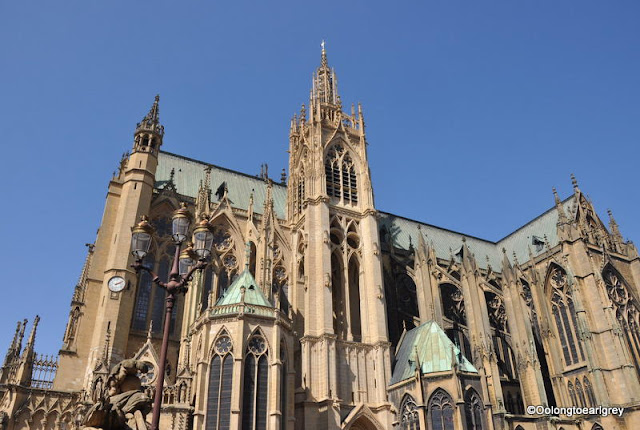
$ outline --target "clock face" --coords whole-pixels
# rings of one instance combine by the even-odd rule
[[[108,282],[108,287],[111,291],[115,292],[119,292],[123,290],[126,286],[126,282],[123,277],[119,276],[113,276]]]

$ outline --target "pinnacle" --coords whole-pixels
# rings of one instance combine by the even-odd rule
[[[573,187],[575,191],[579,191],[577,179],[573,173],[571,173],[571,178]]]

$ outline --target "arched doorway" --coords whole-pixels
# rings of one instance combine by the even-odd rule
[[[358,419],[354,421],[351,425],[346,428],[349,430],[379,430],[383,428],[376,422],[374,423],[375,419],[367,417],[368,416],[361,415]]]

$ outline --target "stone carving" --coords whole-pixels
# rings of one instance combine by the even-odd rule
[[[146,374],[149,370],[148,364],[134,359],[127,359],[116,365],[112,370],[107,380],[106,387],[94,405],[88,411],[83,421],[84,430],[100,429],[105,430],[138,430],[147,429],[145,418],[150,411],[153,403],[150,398],[142,389],[142,384],[138,374]]]

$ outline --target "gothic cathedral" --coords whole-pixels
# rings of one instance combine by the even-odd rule
[[[314,74],[309,102],[290,122],[289,172],[274,181],[266,172],[254,177],[164,151],[158,98],[135,130],[132,151],[124,155],[109,185],[102,222],[72,295],[68,323],[58,357],[44,357],[35,352],[37,316],[23,347],[27,321],[19,322],[0,371],[0,429],[81,429],[87,408],[99,399],[113,365],[129,357],[146,363],[150,371],[139,376],[150,397],[158,374],[163,330],[170,332],[160,428],[182,430],[418,429],[423,430],[630,430],[640,428],[640,259],[635,245],[624,240],[610,211],[607,227],[572,177],[574,193],[562,200],[554,190],[552,207],[498,242],[492,242],[376,210],[362,107],[343,110],[334,70],[329,67],[324,47],[320,65]],[[186,294],[179,296],[171,317],[164,320],[165,291],[153,284],[151,274],[132,270],[131,229],[145,215],[155,230],[153,243],[143,262],[163,279],[170,273],[175,246],[171,238],[171,214],[184,203],[195,220],[209,225],[214,236],[210,261],[205,270],[196,271]],[[620,407],[622,414],[570,414],[567,407]],[[530,412],[529,406],[546,406],[548,411]]]

